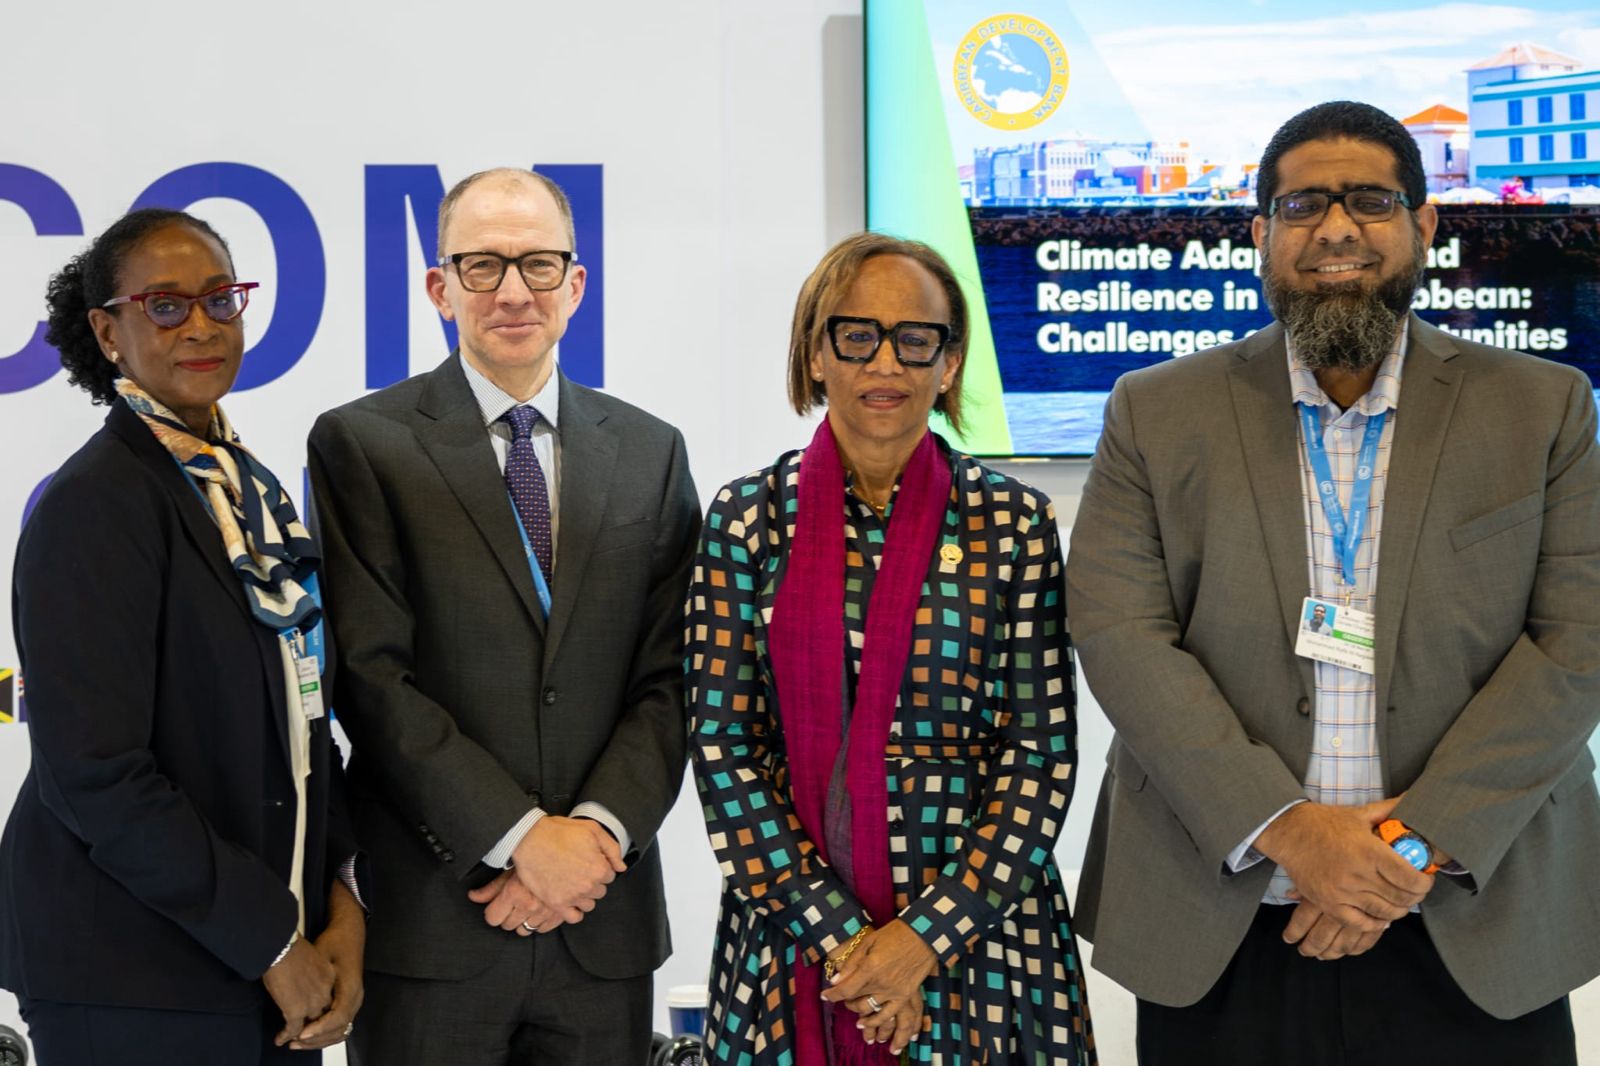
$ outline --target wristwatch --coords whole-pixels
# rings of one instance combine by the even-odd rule
[[[1378,825],[1377,832],[1380,838],[1413,867],[1426,874],[1432,874],[1441,867],[1433,860],[1432,847],[1424,838],[1396,819],[1389,819]]]

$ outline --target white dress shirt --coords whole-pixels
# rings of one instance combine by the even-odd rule
[[[559,375],[553,369],[546,383],[527,403],[541,415],[532,430],[531,440],[546,481],[549,502],[552,548],[552,558],[557,558],[560,504]],[[512,440],[511,426],[500,420],[503,415],[521,404],[478,371],[462,354],[460,361],[469,386],[479,406],[500,470],[504,472]],[[498,868],[509,868],[514,849],[547,812],[535,805],[483,857],[484,864]],[[631,851],[631,839],[622,823],[602,804],[591,800],[576,804],[571,813],[572,818],[589,818],[601,824],[615,838],[623,855]],[[508,494],[507,507],[513,507]]]

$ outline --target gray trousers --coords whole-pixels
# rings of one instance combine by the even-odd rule
[[[534,935],[531,974],[523,950],[509,950],[485,973],[464,981],[423,980],[373,972],[366,974],[366,998],[348,1045],[352,1066],[417,1066],[421,1064],[476,1066],[645,1066],[649,1056],[652,1027],[652,976],[614,980],[592,976],[578,964],[557,934]]]

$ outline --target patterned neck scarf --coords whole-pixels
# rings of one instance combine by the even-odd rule
[[[206,440],[196,436],[178,416],[126,377],[117,379],[116,390],[198,488],[220,532],[228,562],[243,586],[253,618],[276,632],[293,627],[308,632],[320,619],[320,607],[302,584],[315,573],[320,557],[307,529],[300,522],[291,501],[274,476],[243,445],[220,406],[213,405]]]
[[[842,494],[846,476],[829,421],[824,418],[801,462],[794,538],[767,632],[790,770],[789,784],[795,813],[824,861],[828,861],[825,801],[843,734],[845,545]],[[860,673],[847,735],[846,778],[850,801],[852,890],[877,927],[890,922],[896,913],[889,854],[885,749],[910,651],[914,618],[937,543],[953,481],[950,467],[931,432],[925,434],[909,458],[891,513],[881,563],[869,598]],[[895,1063],[886,1045],[867,1045],[855,1025],[855,1015],[841,1006],[825,1012],[820,1001],[821,967],[801,964],[796,975],[796,1045],[800,1066],[831,1062],[849,1065]]]

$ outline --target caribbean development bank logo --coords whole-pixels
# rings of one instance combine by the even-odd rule
[[[24,720],[24,714],[20,679],[14,669],[0,667],[0,724],[7,724]]]
[[[1068,90],[1069,64],[1066,51],[1055,31],[1038,19],[1018,14],[1003,14],[979,22],[965,36],[956,50],[953,77],[958,98],[972,117],[995,129],[1011,131],[1026,130],[1046,120],[1059,106]]]

